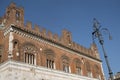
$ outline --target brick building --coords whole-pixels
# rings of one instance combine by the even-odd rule
[[[51,33],[50,31],[46,31],[46,29],[41,28],[37,25],[35,25],[33,29],[32,26],[31,22],[26,22],[28,23],[24,24],[24,9],[21,7],[17,7],[15,3],[11,3],[6,9],[5,15],[0,18],[0,80],[51,80],[57,80],[55,79],[62,80],[104,80],[104,74],[102,68],[102,63],[99,57],[99,54],[97,48],[95,44],[91,44],[90,48],[86,48],[72,41],[72,37],[71,32],[68,31],[64,29],[62,32],[61,37],[56,34]]]

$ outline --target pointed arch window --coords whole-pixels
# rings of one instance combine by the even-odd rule
[[[92,77],[91,67],[89,62],[86,62],[86,66],[87,74],[88,77]]]
[[[48,68],[55,69],[55,55],[54,51],[50,49],[47,49],[44,51],[46,55],[46,67]]]
[[[25,53],[25,63],[32,64],[34,64],[35,63],[34,58],[35,60],[35,55],[30,53]]]
[[[54,69],[55,68],[54,65],[54,60],[52,59],[47,58],[46,62],[47,60],[46,64],[48,69],[49,68]]]
[[[99,65],[94,65],[95,72],[96,76],[97,79],[101,80],[100,71],[98,70],[100,70],[98,66]]]
[[[76,72],[76,74],[81,75],[82,75],[81,62],[79,59],[75,59]]]
[[[25,44],[23,48],[24,56],[24,62],[30,64],[36,65],[36,58],[37,50],[35,46],[31,44],[26,44],[26,46]]]
[[[69,73],[70,72],[69,59],[67,56],[62,56],[62,65],[63,71]]]

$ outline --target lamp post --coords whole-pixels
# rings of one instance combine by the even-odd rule
[[[109,39],[111,39],[110,33],[107,28],[101,28],[101,27],[98,21],[94,18],[93,21],[93,29],[94,31],[92,33],[93,43],[94,41],[95,40],[93,39],[98,38],[98,40],[100,44],[102,47],[103,52],[104,56],[107,66],[109,73],[110,79],[113,80],[113,73],[109,64],[109,63],[106,52],[105,51],[104,46],[104,42],[103,37],[101,31],[105,31],[108,32],[109,36]]]

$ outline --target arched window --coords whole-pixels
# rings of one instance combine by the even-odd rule
[[[94,65],[94,68],[96,76],[97,79],[101,80],[100,71],[98,70],[100,70],[98,66],[99,65]]]
[[[92,77],[91,66],[89,62],[86,62],[86,66],[87,74],[88,77]]]
[[[20,12],[18,11],[16,11],[16,20],[20,20]]]
[[[54,59],[55,61],[55,56],[54,51],[50,49],[47,49],[44,51],[46,55],[46,67],[48,68],[55,69],[55,63]]]
[[[76,74],[81,75],[82,75],[81,62],[79,59],[75,59],[74,62],[75,62],[76,70]]]
[[[30,64],[32,64],[36,65],[36,58],[37,50],[35,46],[31,44],[26,44],[23,46],[24,58],[24,62]]]
[[[34,64],[35,64],[35,55],[31,53],[25,53],[25,63]]]
[[[18,49],[18,40],[13,40],[13,47],[14,49]]]
[[[14,52],[18,58],[19,56],[19,40],[15,39],[13,41],[13,48]]]
[[[69,59],[67,56],[62,56],[62,63],[63,71],[69,73],[70,72]]]

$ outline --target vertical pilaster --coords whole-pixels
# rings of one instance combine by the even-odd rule
[[[10,28],[9,41],[9,47],[8,51],[9,49],[8,54],[8,58],[11,59],[12,59],[13,55],[13,42],[12,42],[14,38],[13,34],[13,30],[14,29]]]

